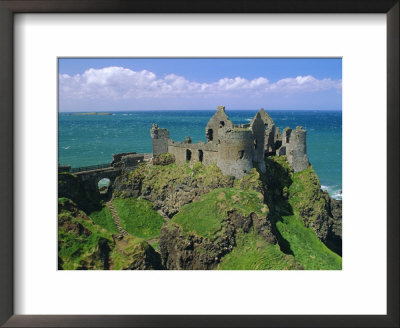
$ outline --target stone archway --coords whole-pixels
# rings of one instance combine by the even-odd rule
[[[98,189],[100,194],[107,194],[107,193],[111,186],[111,180],[108,178],[103,178],[98,181],[97,186]]]

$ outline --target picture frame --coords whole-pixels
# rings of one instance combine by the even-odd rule
[[[362,327],[399,327],[399,202],[399,93],[399,15],[400,5],[398,0],[352,0],[348,1],[330,0],[316,0],[304,1],[300,0],[248,1],[247,0],[187,2],[180,0],[167,1],[159,0],[140,1],[102,0],[83,1],[49,0],[33,1],[3,0],[0,3],[0,106],[1,110],[0,131],[0,145],[3,153],[0,159],[0,180],[2,184],[0,191],[0,202],[2,210],[0,224],[0,323],[6,327],[52,327],[57,326],[80,327],[157,327],[165,326],[188,327],[210,326],[255,327],[298,327],[302,326],[315,327],[341,326]],[[18,13],[385,13],[387,17],[387,207],[387,315],[350,316],[330,315],[301,315],[282,316],[276,315],[228,316],[224,315],[204,316],[200,315],[190,316],[170,315],[166,316],[124,315],[113,316],[69,315],[14,315],[13,224],[13,215],[16,198],[13,187],[14,165],[13,158],[14,154],[13,75],[13,16]]]

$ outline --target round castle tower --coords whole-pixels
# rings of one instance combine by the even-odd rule
[[[252,131],[248,129],[236,128],[229,128],[225,130],[221,129],[218,134],[220,142],[219,147],[217,164],[224,175],[232,175],[239,179],[246,175],[253,168],[254,150],[254,141]]]
[[[305,169],[309,166],[309,160],[306,151],[306,132],[301,126],[297,126],[295,130],[292,130],[288,128],[285,128],[282,138],[283,146],[286,146],[286,153],[288,161],[295,172],[301,171]]]

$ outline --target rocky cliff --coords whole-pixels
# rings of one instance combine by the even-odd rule
[[[201,195],[205,194],[214,189],[219,188],[228,188],[233,186],[234,182],[234,177],[224,176],[216,165],[203,166],[201,163],[197,163],[191,169],[188,165],[180,166],[175,164],[171,164],[166,166],[148,165],[141,165],[133,171],[124,174],[117,178],[114,184],[114,197],[136,197],[140,196],[152,202],[154,208],[163,212],[166,216],[170,218],[178,212],[182,206],[199,199]]]
[[[201,197],[198,201],[184,206],[176,216],[162,227],[160,237],[159,244],[163,265],[168,269],[212,269],[216,267],[223,256],[229,253],[236,245],[236,236],[240,233],[249,233],[252,229],[268,243],[275,244],[276,240],[271,228],[271,224],[268,218],[268,208],[263,202],[263,195],[254,191],[245,191],[234,188],[222,188],[213,191]]]
[[[342,241],[342,230],[341,201],[332,199],[326,191],[322,191],[320,182],[315,172],[311,166],[303,171],[295,173],[290,167],[284,155],[280,157],[270,157],[266,159],[267,165],[267,173],[263,178],[266,194],[266,200],[267,204],[273,204],[276,216],[280,217],[293,215],[301,218],[305,226],[312,229],[320,240],[337,254],[341,255]]]
[[[77,200],[79,204],[63,198],[59,206],[59,261],[61,269],[250,269],[341,269],[341,202],[333,199],[321,189],[319,180],[311,166],[300,172],[293,172],[285,156],[266,158],[266,173],[258,172],[255,168],[240,180],[223,175],[216,165],[204,166],[198,162],[194,166],[170,164],[165,160],[160,158],[159,165],[143,164],[132,171],[124,173],[115,180],[113,187],[113,202],[130,232],[123,236],[115,234],[111,216],[104,213],[96,215],[97,225],[81,210],[96,208],[102,202],[90,196],[90,191],[72,175],[61,176],[59,183],[61,194]],[[138,202],[150,201],[148,211],[158,210],[163,213],[165,222],[157,233],[147,238],[148,242],[135,236],[142,237],[140,231],[145,215],[140,216]],[[131,206],[116,206],[122,201]]]
[[[82,211],[80,210],[74,202],[66,198],[60,198],[58,206],[58,269],[65,269],[85,270],[90,269],[96,270],[119,269],[161,269],[161,263],[159,254],[154,251],[154,249],[143,240],[132,236],[124,236],[113,234],[97,225]]]

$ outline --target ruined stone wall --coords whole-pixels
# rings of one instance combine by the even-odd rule
[[[224,135],[220,133],[221,140],[220,140],[217,164],[224,175],[232,175],[239,179],[245,175],[253,168],[254,152],[254,140],[252,131],[248,129],[234,129],[226,132]]]
[[[250,127],[252,132],[253,144],[253,150],[254,152],[253,157],[253,161],[258,163],[258,167],[264,174],[266,170],[264,159],[265,150],[264,146],[265,140],[265,130],[264,123],[259,113],[257,113],[255,117],[251,122]]]
[[[219,140],[218,141],[219,130],[221,129],[225,130],[227,128],[233,128],[234,125],[227,115],[226,115],[224,106],[218,106],[217,108],[217,112],[212,116],[207,125],[205,131],[208,143],[213,143],[217,144]]]
[[[301,126],[297,126],[295,130],[291,130],[290,133],[289,140],[285,136],[286,128],[284,131],[284,135],[283,135],[285,143],[286,151],[287,158],[289,163],[295,172],[301,171],[305,169],[309,166],[309,160],[306,151],[306,132]]]
[[[208,143],[201,142],[197,143],[183,143],[170,141],[168,147],[168,152],[174,155],[176,163],[181,165],[186,163],[189,156],[189,162],[192,164],[197,162],[201,162],[205,165],[213,164],[217,163],[218,151],[217,145]]]
[[[142,154],[127,154],[129,155],[122,156],[121,160],[122,166],[125,169],[129,168],[133,168],[137,166],[140,163],[144,161],[144,155]]]
[[[128,153],[123,153],[113,154],[112,157],[113,159],[110,166],[117,167],[122,165],[122,158],[129,155],[134,155],[138,153],[134,152],[130,152]]]
[[[166,153],[168,152],[168,148],[169,132],[167,129],[163,129],[159,128],[157,124],[153,124],[151,129],[150,131],[152,140],[152,144],[153,156],[161,154]]]
[[[156,123],[152,125],[151,133],[153,148],[153,156],[168,152],[174,155],[177,164],[201,162],[205,165],[216,163],[225,175],[232,175],[240,179],[253,168],[253,163],[257,163],[258,168],[264,173],[266,169],[264,159],[265,154],[270,155],[277,154],[278,156],[287,155],[288,160],[295,172],[301,171],[309,166],[308,157],[306,153],[306,131],[299,126],[293,131],[289,127],[283,130],[282,134],[269,115],[262,109],[257,113],[249,124],[234,125],[225,112],[225,107],[219,106],[216,112],[209,121],[205,129],[207,142],[193,143],[188,136],[184,142],[175,142],[170,139],[168,130],[159,128]]]

